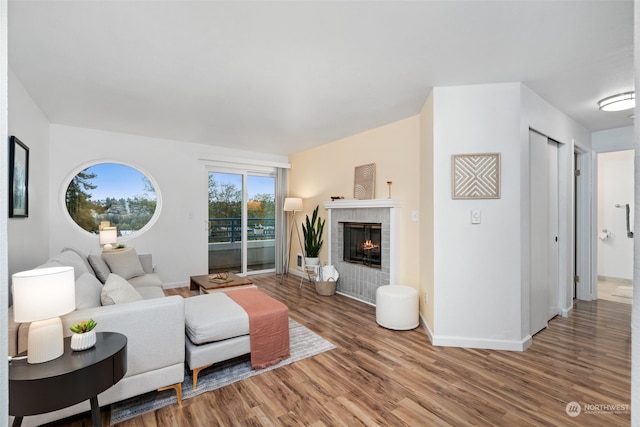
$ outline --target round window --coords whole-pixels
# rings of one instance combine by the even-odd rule
[[[151,221],[158,207],[156,190],[150,179],[138,170],[127,165],[115,163],[99,163],[91,166],[77,173],[71,180],[66,190],[65,199],[66,208],[73,221],[83,229],[89,232],[98,233],[101,225],[116,226],[120,236],[130,235],[141,229]]]

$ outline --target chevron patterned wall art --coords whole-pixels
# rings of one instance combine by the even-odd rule
[[[487,153],[483,154],[468,154],[452,155],[452,199],[495,199],[500,198],[500,153]]]

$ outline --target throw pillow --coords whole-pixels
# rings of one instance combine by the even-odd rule
[[[123,278],[112,272],[108,277],[102,289],[101,296],[101,301],[103,306],[139,301],[143,299],[139,293]]]
[[[77,310],[95,307],[99,307],[101,304],[101,299],[102,285],[95,276],[89,273],[85,273],[75,280],[75,292],[76,308]]]
[[[111,252],[102,253],[102,256],[112,272],[126,279],[130,279],[130,278],[144,275],[145,273],[136,252],[134,248],[129,248],[123,251]]]
[[[101,254],[90,254],[88,257],[89,262],[97,278],[104,284],[108,277],[111,272],[108,266],[103,258]]]

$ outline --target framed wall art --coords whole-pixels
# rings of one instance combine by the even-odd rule
[[[354,186],[354,198],[363,200],[368,199],[373,199],[375,195],[375,180],[376,164],[372,163],[355,167]]]
[[[11,135],[9,143],[9,218],[28,217],[28,186],[29,164],[29,148],[16,137]]]
[[[452,199],[496,199],[500,198],[500,153],[484,153],[482,154],[466,154],[452,155]]]

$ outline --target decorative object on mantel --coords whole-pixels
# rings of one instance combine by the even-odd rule
[[[354,198],[359,199],[373,199],[375,196],[375,180],[376,164],[372,163],[355,167],[354,188]]]
[[[387,181],[388,189],[388,198],[391,199],[391,191],[392,181]]]
[[[319,260],[313,260],[313,258],[318,258],[320,250],[323,244],[322,234],[324,229],[325,221],[324,219],[318,217],[319,204],[317,205],[312,214],[311,222],[307,214],[305,221],[302,225],[304,242],[305,258],[305,265],[317,265]]]
[[[344,197],[342,196],[331,196],[331,199],[332,201],[344,199]]]
[[[485,153],[483,154],[466,154],[452,155],[452,199],[500,199],[500,153]]]
[[[70,328],[73,333],[70,343],[70,348],[74,351],[80,351],[88,349],[95,345],[97,337],[94,329],[98,324],[92,319],[89,320],[73,324]]]

